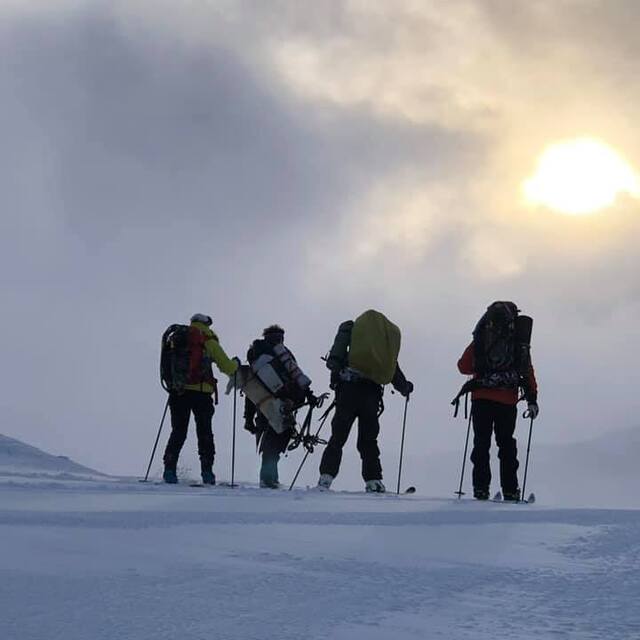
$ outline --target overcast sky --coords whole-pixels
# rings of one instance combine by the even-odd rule
[[[338,323],[372,307],[383,311],[404,330],[401,365],[417,387],[410,407],[408,444],[413,452],[462,449],[465,423],[453,420],[449,403],[464,380],[455,365],[481,312],[495,299],[512,299],[534,318],[533,356],[540,384],[539,443],[570,442],[638,424],[639,201],[622,193],[613,206],[589,216],[572,216],[524,203],[520,188],[548,144],[583,136],[600,138],[640,171],[638,3],[633,0],[441,1],[199,1],[130,0],[98,2],[0,0],[0,194],[0,274],[3,294],[1,432],[107,472],[143,473],[166,397],[158,382],[159,339],[167,324],[186,321],[193,312],[209,313],[227,353],[242,355],[264,326],[277,321],[287,329],[286,341],[321,393],[329,383],[320,357],[329,349]],[[397,457],[402,400],[388,393],[382,440],[384,468],[390,476]],[[214,419],[220,474],[228,468],[231,403],[225,396]],[[239,433],[239,474],[253,479],[256,464],[249,435]],[[190,439],[184,459],[195,468],[195,444]],[[313,482],[320,456],[315,454],[307,480]],[[352,451],[345,464],[358,464]]]

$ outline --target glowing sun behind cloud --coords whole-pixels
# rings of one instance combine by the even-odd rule
[[[539,158],[535,174],[524,182],[522,188],[527,201],[532,204],[542,205],[565,214],[576,215],[591,213],[612,205],[620,193],[627,193],[635,197],[640,197],[640,179],[630,165],[613,149],[599,140],[591,138],[579,138],[554,144],[545,149]]]

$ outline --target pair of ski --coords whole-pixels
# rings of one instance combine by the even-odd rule
[[[416,493],[416,486],[410,486],[399,494],[394,491],[386,491],[382,492],[372,491],[335,491],[331,489],[320,489],[316,486],[307,486],[307,491],[308,491],[338,495],[342,494],[351,495],[381,495],[386,496],[409,495]]]
[[[534,504],[536,500],[535,494],[531,492],[526,499],[514,500],[505,500],[502,494],[499,490],[493,497],[486,501],[493,502],[503,503],[524,504]],[[464,493],[459,494],[458,492],[454,492],[458,495],[458,498],[461,498]],[[478,500],[476,501],[482,502],[482,500]]]
[[[236,483],[232,484],[229,482],[218,482],[214,485],[201,483],[197,482],[192,482],[188,484],[188,486],[194,488],[217,487],[232,488],[238,488],[241,486]]]
[[[507,503],[512,502],[518,504],[531,504],[535,503],[536,498],[534,493],[530,493],[526,499],[522,498],[516,501],[510,500],[504,500],[502,493],[499,491],[493,496],[492,501],[495,502],[502,502]]]

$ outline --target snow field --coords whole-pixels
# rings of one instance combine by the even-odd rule
[[[122,480],[114,482],[0,483],[0,554],[3,577],[0,588],[0,637],[10,639],[176,639],[289,639],[546,638],[640,638],[639,511],[548,509],[541,505],[481,504],[466,500],[306,491],[276,492],[251,489],[167,487]]]

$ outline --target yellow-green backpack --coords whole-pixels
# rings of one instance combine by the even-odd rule
[[[380,312],[373,310],[368,310],[356,318],[352,329],[349,350],[349,366],[359,372],[365,377],[381,385],[389,384],[392,380],[396,369],[401,342],[401,334],[400,329]]]

